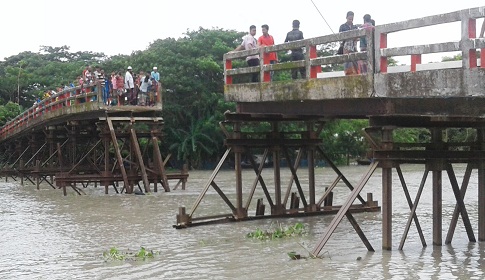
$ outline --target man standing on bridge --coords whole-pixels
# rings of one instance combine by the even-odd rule
[[[256,33],[256,26],[254,25],[250,25],[250,33],[243,37],[243,40],[241,44],[234,51],[246,50],[257,49],[258,47],[257,42],[254,36]],[[253,66],[259,66],[259,55],[253,55],[246,57],[246,59],[248,66],[252,67]],[[259,71],[256,73],[252,73],[252,82],[258,82],[259,80]]]
[[[299,20],[294,20],[292,24],[293,30],[287,33],[287,36],[284,42],[290,42],[304,39],[303,34],[299,29],[300,24]],[[302,48],[291,49],[291,60],[294,61],[304,60],[304,57]],[[299,71],[302,79],[306,78],[306,71],[304,67],[303,68],[297,69],[292,69],[292,78],[297,80],[298,76],[298,71]]]
[[[269,26],[267,24],[263,24],[265,25],[262,25],[262,31],[263,35],[258,38],[258,44],[260,47],[269,46],[273,46],[274,44],[274,40],[273,36],[269,35],[268,30],[269,30]],[[272,52],[268,54],[269,62],[271,64],[276,64],[277,60],[277,54],[276,52]],[[271,71],[270,74],[271,80],[273,79],[274,71]]]
[[[132,104],[136,99],[134,95],[134,81],[132,73],[132,67],[130,66],[128,66],[127,71],[125,75],[125,88],[127,91],[128,100],[129,104]]]

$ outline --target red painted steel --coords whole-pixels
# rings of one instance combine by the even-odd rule
[[[415,55],[411,55],[411,72],[416,72],[416,68],[417,64],[421,64],[421,58],[422,58],[421,54],[417,54]]]
[[[387,57],[381,57],[380,62],[380,72],[383,73],[387,73],[387,69],[388,65]],[[387,48],[387,34],[381,33],[380,36],[380,46],[378,47],[382,48],[380,49]]]

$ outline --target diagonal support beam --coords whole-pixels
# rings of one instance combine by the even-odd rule
[[[165,168],[165,163],[162,159],[161,153],[158,144],[158,139],[156,136],[152,136],[152,143],[153,147],[154,159],[156,163],[156,166],[161,177],[162,181],[162,187],[164,188],[165,192],[170,192],[170,189],[167,174]]]
[[[249,209],[250,204],[254,195],[258,183],[259,181],[261,185],[266,198],[271,207],[275,206],[274,205],[274,204],[268,190],[266,185],[261,175],[264,165],[265,162],[267,158],[269,151],[268,149],[265,149],[262,160],[258,168],[256,168],[256,163],[253,158],[251,154],[249,154],[249,159],[253,167],[256,174],[256,178],[253,183],[247,202],[245,206],[245,209]]]
[[[55,156],[57,152],[57,150],[47,158],[41,165],[41,166],[45,166],[51,159],[51,158]],[[68,143],[70,139],[69,138],[67,139],[62,143],[61,148],[62,148]],[[28,164],[27,162],[26,164]]]
[[[317,244],[311,253],[316,256],[319,255],[324,246],[328,241],[338,225],[342,221],[343,217],[347,215],[347,213],[355,200],[359,195],[362,190],[378,166],[378,162],[376,161],[370,165],[368,170],[366,174],[362,177],[357,187],[353,189],[350,195],[347,200],[342,206],[330,224],[327,230],[321,240]]]
[[[333,190],[337,185],[340,180],[341,180],[342,176],[340,175],[337,176],[337,177],[329,188],[327,188],[325,192],[321,198],[317,203],[318,207],[322,207],[321,206],[327,197]]]
[[[150,182],[149,182],[145,166],[142,155],[137,136],[133,128],[130,128],[130,135],[133,147],[134,147],[135,151],[135,155],[138,161],[138,165],[139,165],[142,176],[142,179],[144,184],[145,192],[150,192]]]
[[[27,147],[14,162],[14,163],[11,164],[11,167],[15,166],[15,163],[16,165],[19,160],[20,162],[20,160],[25,153],[30,149],[30,145],[27,146]]]
[[[421,195],[424,188],[425,183],[429,173],[429,168],[427,165],[417,193],[416,196],[414,203],[413,202],[412,207],[410,215],[409,215],[407,223],[398,249],[402,250],[410,228],[413,218],[416,214],[417,206],[418,206]]]
[[[225,194],[220,188],[213,180],[211,183],[211,185],[219,195],[224,201],[231,209],[234,215],[235,213],[236,215],[237,210]]]
[[[457,202],[455,208],[458,207],[458,211],[460,212],[468,237],[470,242],[476,242],[476,241],[471,224],[469,218],[463,199],[465,194],[464,192],[460,191],[457,180],[455,175],[454,170],[451,164],[447,164],[446,169],[449,177],[453,192],[455,196]],[[466,187],[465,190],[466,192]]]
[[[374,248],[372,246],[366,237],[364,233],[361,229],[357,222],[353,216],[350,212],[351,211],[347,211],[346,214],[345,214],[354,229],[357,233],[368,250],[368,251],[375,252]]]
[[[220,160],[203,189],[203,190],[199,196],[194,203],[188,216],[191,217],[200,204],[200,203],[204,197],[215,178],[219,172],[222,166],[225,161],[231,150],[231,148],[228,148]]]
[[[111,118],[107,117],[106,120],[110,131],[111,139],[113,143],[114,149],[117,159],[122,175],[125,189],[127,194],[131,194],[133,192],[133,188],[129,185],[128,179],[125,167],[124,166],[123,160],[119,147],[116,135]]]
[[[398,166],[397,164],[396,170],[397,172],[402,185],[405,196],[410,210],[412,210],[413,205],[411,197],[401,169],[399,164]],[[418,218],[416,214],[414,214],[413,217],[421,242],[423,247],[427,247],[427,245]]]
[[[98,140],[98,142],[86,153],[79,159],[79,161],[66,173],[69,174],[75,170],[82,162],[85,159],[91,154],[102,141],[103,140]]]
[[[294,180],[293,173],[288,184],[286,193],[283,201],[283,205],[286,205],[288,201],[291,191]],[[295,170],[298,170],[299,164],[300,166],[301,158],[303,153],[303,149],[299,149],[294,165],[293,165]]]
[[[446,239],[445,240],[445,244],[451,244],[458,220],[460,213],[458,205],[455,205],[455,207],[450,224]],[[464,198],[466,193],[469,182],[472,172],[473,169],[472,164],[469,163],[466,168],[462,183],[460,193],[461,191],[462,198]]]
[[[326,154],[321,146],[317,146],[317,148],[320,152],[325,161],[326,161],[337,174],[337,175],[341,176],[342,181],[346,184],[348,188],[352,191],[354,190],[354,187],[352,185],[338,168],[330,159]],[[357,198],[362,204],[366,204],[366,201],[358,194]]]
[[[283,146],[283,148],[282,146],[283,152],[288,162],[288,167],[289,167],[296,186],[304,207],[307,207],[308,205],[307,201],[306,200],[305,195],[299,181],[298,174],[297,176],[296,169],[292,166],[290,155],[289,155],[287,147]]]

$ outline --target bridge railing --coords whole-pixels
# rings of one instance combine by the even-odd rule
[[[379,73],[387,73],[387,57],[411,55],[411,72],[416,72],[417,65],[421,64],[421,59],[423,54],[440,53],[462,51],[463,68],[468,69],[477,68],[477,49],[481,49],[485,48],[485,41],[482,39],[477,39],[477,30],[476,19],[485,17],[485,7],[479,7],[438,15],[430,16],[422,18],[377,26],[375,29],[375,42],[376,72]],[[443,42],[431,44],[407,46],[401,47],[388,48],[388,34],[419,28],[450,23],[461,22],[461,37],[452,42]],[[485,58],[485,52],[481,51],[481,56]]]
[[[8,122],[2,127],[0,129],[0,141],[5,139],[21,131],[31,124],[39,122],[45,119],[47,115],[53,117],[62,114],[61,109],[68,107],[85,107],[87,105],[103,105],[102,100],[102,87],[99,81],[88,85],[80,86],[63,90],[35,104]],[[93,88],[97,89],[94,92],[89,90]],[[83,108],[79,108],[79,112]]]
[[[345,32],[308,39],[300,40],[272,46],[262,47],[258,49],[247,50],[236,52],[231,52],[224,55],[225,77],[225,81],[226,85],[233,84],[233,77],[259,72],[261,82],[271,82],[270,71],[277,71],[305,68],[306,74],[306,79],[312,79],[317,78],[317,74],[321,72],[322,65],[341,64],[347,62],[366,61],[369,72],[373,73],[373,35],[372,31],[362,29]],[[335,43],[339,43],[345,40],[356,40],[362,37],[366,37],[368,44],[368,51],[364,52],[358,52],[349,54],[321,57],[318,56],[317,51],[318,46]],[[270,64],[269,57],[270,53],[289,51],[293,49],[300,49],[301,47],[306,49],[304,60]],[[260,65],[251,67],[241,67],[233,70],[233,60],[246,58],[253,55],[259,55],[260,59]]]
[[[477,37],[477,19],[485,17],[485,7],[479,7],[459,11],[400,22],[376,26],[374,31],[355,30],[253,50],[227,53],[224,57],[225,71],[225,97],[227,101],[242,102],[339,99],[348,98],[391,97],[485,96],[485,79],[481,78],[485,75],[485,63],[479,65],[479,61],[485,61],[485,39]],[[388,47],[388,34],[411,30],[427,32],[424,28],[431,26],[447,24],[461,22],[461,30],[455,41],[421,45],[413,45],[401,47]],[[316,57],[316,46],[351,39],[356,39],[366,35],[368,44],[366,52],[359,52],[346,55],[335,55],[324,57]],[[321,66],[327,64],[340,64],[357,61],[367,64],[367,73],[363,75],[353,75],[345,76],[341,72],[329,75],[325,73],[317,74],[322,70]],[[286,51],[302,47],[306,48],[305,59],[301,61],[281,63],[269,65],[266,56],[269,52]],[[305,79],[289,81],[270,81],[269,71],[294,69],[304,67],[307,74]],[[462,62],[422,64],[422,55],[454,52],[462,53]],[[261,58],[259,66],[233,69],[232,62],[236,59],[241,59],[258,53]],[[411,66],[388,67],[388,57],[411,56]],[[234,77],[260,72],[260,83],[235,83]],[[317,79],[321,77],[330,77],[330,79]],[[481,58],[477,59],[479,49]]]
[[[64,114],[79,113],[86,111],[98,110],[103,107],[108,107],[103,102],[102,98],[104,85],[101,85],[101,82],[93,82],[93,83],[62,90],[62,91],[51,96],[35,104],[20,114],[0,128],[0,141],[4,140],[11,136],[24,130],[25,128],[43,121],[47,119],[59,117]],[[157,87],[155,99],[155,106],[157,110],[162,110],[162,93],[163,91],[161,83]]]

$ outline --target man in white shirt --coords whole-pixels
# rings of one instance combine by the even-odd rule
[[[134,81],[132,73],[132,67],[130,66],[128,66],[127,71],[125,75],[125,88],[127,91],[128,103],[134,105],[133,102],[135,102],[136,98],[134,95]]]
[[[258,47],[257,41],[254,37],[256,33],[256,27],[255,25],[251,25],[249,34],[248,34],[242,38],[243,40],[241,44],[234,51],[246,50],[257,49]],[[248,56],[246,59],[248,66],[259,66],[260,62],[259,61],[259,55],[251,55],[253,56]],[[258,82],[259,80],[259,72],[257,73],[252,73],[252,82]]]

